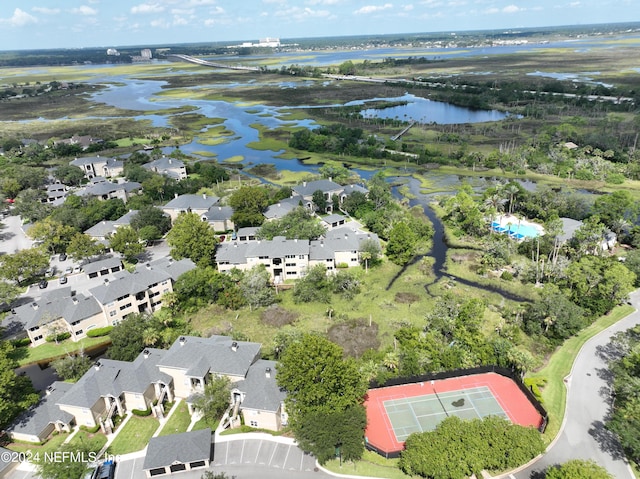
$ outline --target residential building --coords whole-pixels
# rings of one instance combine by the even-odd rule
[[[126,203],[131,196],[141,189],[141,184],[137,182],[132,182],[124,181],[115,183],[108,181],[103,177],[94,177],[89,185],[75,192],[76,195],[81,196],[86,196],[95,197],[102,200],[115,199],[120,199]]]
[[[123,270],[116,273],[111,278],[105,278],[104,284],[92,288],[88,291],[98,302],[109,324],[113,325],[117,324],[129,315],[133,313],[154,312],[162,307],[162,295],[173,291],[173,284],[181,274],[195,267],[194,263],[188,259],[176,261],[166,258],[137,266],[133,273]]]
[[[25,304],[14,309],[13,318],[22,324],[33,346],[44,344],[48,337],[68,333],[72,341],[77,341],[85,337],[88,330],[97,327],[103,327],[108,325],[100,306],[94,297],[81,294],[73,294],[70,287],[65,287],[45,294],[38,300]]]
[[[254,241],[256,240],[256,234],[259,228],[260,227],[245,227],[237,229],[236,239],[241,242]]]
[[[114,274],[124,269],[121,259],[114,257],[108,257],[103,259],[85,264],[82,269],[89,279],[101,276],[105,276],[110,274]]]
[[[210,464],[212,448],[212,433],[209,427],[201,430],[156,437],[152,438],[149,442],[142,468],[148,478],[185,471],[208,468]]]
[[[302,204],[302,198],[299,196],[292,196],[292,197],[284,199],[277,203],[267,207],[263,214],[267,220],[275,220],[281,218],[295,209]]]
[[[80,145],[83,150],[87,150],[91,145],[96,144],[103,143],[103,140],[98,138],[94,138],[89,135],[80,136],[78,135],[74,135],[70,138],[56,141],[54,144],[56,145],[61,144],[76,145]]]
[[[83,232],[97,241],[107,246],[108,242],[107,237],[112,234],[115,233],[117,228],[114,221],[103,220]]]
[[[239,241],[225,242],[218,245],[216,251],[216,263],[219,271],[228,272],[235,268],[242,270],[248,270],[259,264],[263,264],[274,282],[279,283],[289,279],[298,279],[306,275],[308,269],[318,264],[323,264],[327,269],[328,273],[334,272],[337,267],[353,267],[359,265],[359,254],[362,243],[366,240],[379,241],[377,235],[354,230],[346,226],[341,226],[330,231],[321,239],[312,241],[306,240],[287,239],[283,237],[276,237],[272,240],[247,241],[243,242]]]
[[[159,370],[157,366],[166,351],[147,347],[133,362],[104,359],[100,359],[57,401],[58,408],[74,416],[77,425],[91,427],[99,425],[108,433],[113,426],[111,419],[116,414],[122,416],[133,409],[144,410],[151,408],[154,402],[162,403],[165,398],[169,401],[174,401],[171,385],[173,379]]]
[[[234,212],[233,208],[229,206],[216,206],[214,205],[205,213],[201,215],[202,220],[207,222],[216,232],[224,232],[232,230],[236,227],[231,219]]]
[[[72,388],[73,384],[59,381],[56,381],[47,388],[44,396],[39,403],[23,413],[19,417],[6,432],[13,441],[24,441],[37,443],[45,441],[49,435],[55,431],[61,432],[62,431],[70,432],[75,422],[74,416],[58,407],[57,402]]]
[[[249,369],[245,379],[235,384],[232,393],[241,405],[241,411],[245,424],[252,427],[278,431],[288,423],[288,417],[285,411],[284,402],[286,394],[278,385],[276,378],[277,373],[276,362],[259,359]]]
[[[293,187],[294,194],[303,198],[303,205],[312,211],[315,211],[316,207],[313,202],[313,194],[317,191],[321,191],[327,203],[324,213],[331,213],[333,210],[333,205],[332,200],[334,195],[340,197],[340,194],[344,191],[344,187],[334,182],[330,179],[323,179],[310,182],[304,182],[300,185]]]
[[[46,186],[47,199],[42,201],[51,204],[54,206],[58,206],[64,203],[65,199],[69,194],[68,187],[60,183],[53,183]]]
[[[195,213],[201,216],[208,212],[210,208],[218,204],[219,198],[214,196],[200,195],[191,194],[179,195],[176,194],[174,199],[173,199],[160,208],[171,218],[172,223],[175,221],[179,214],[189,212]]]
[[[78,167],[82,169],[88,179],[91,179],[98,176],[108,178],[123,175],[124,165],[123,161],[97,155],[93,157],[88,157],[76,158],[70,162],[70,165]]]
[[[184,163],[180,160],[163,156],[163,157],[142,165],[147,170],[164,175],[177,180],[181,180],[187,178],[187,171]]]

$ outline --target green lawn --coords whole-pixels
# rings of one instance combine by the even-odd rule
[[[204,417],[203,417],[195,423],[193,429],[192,427],[192,431],[195,431],[205,429],[209,427]],[[216,427],[212,428],[211,427],[212,431],[218,426],[216,424]]]
[[[355,462],[343,462],[341,467],[339,459],[335,459],[327,462],[324,467],[330,471],[339,474],[397,479],[408,479],[411,477],[403,473],[397,466],[398,459],[385,459],[373,452],[369,451],[365,451],[362,460]]]
[[[108,452],[115,455],[121,455],[141,450],[146,447],[149,441],[159,426],[159,422],[156,418],[150,417],[144,417],[132,416],[125,426],[121,429],[117,436],[109,447]]]
[[[51,437],[51,439],[42,445],[26,442],[14,442],[7,445],[6,447],[11,450],[19,452],[31,453],[35,454],[38,453],[42,454],[46,452],[50,452],[57,451],[62,443],[63,443],[68,436],[68,433],[61,433]]]
[[[591,325],[583,330],[577,335],[564,342],[553,354],[545,367],[534,373],[529,374],[528,377],[546,379],[546,384],[542,390],[543,405],[549,414],[549,423],[544,435],[545,439],[549,442],[558,434],[564,416],[566,400],[566,387],[563,380],[570,372],[577,355],[586,341],[634,311],[633,307],[625,305],[616,308],[609,314],[600,318]]]
[[[106,436],[100,432],[95,433],[91,433],[84,431],[80,431],[76,433],[69,443],[69,444],[73,446],[82,443],[89,444],[91,450],[96,452],[100,451],[107,441]]]
[[[186,402],[182,401],[164,426],[159,435],[162,436],[173,434],[186,432],[191,420]]]
[[[104,336],[94,338],[86,337],[75,343],[69,339],[57,344],[54,342],[45,344],[35,347],[24,347],[16,348],[12,353],[12,357],[16,359],[21,366],[46,360],[53,359],[64,356],[69,353],[74,353],[81,350],[86,350],[103,345],[107,345],[112,342],[108,336]]]

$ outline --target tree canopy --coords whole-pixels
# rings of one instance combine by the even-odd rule
[[[204,266],[213,265],[214,263],[215,248],[218,242],[215,236],[215,233],[208,223],[202,221],[199,215],[195,213],[183,213],[178,216],[167,236],[167,242],[172,247],[171,252],[171,256],[176,259],[188,258],[198,265]]]
[[[279,219],[277,219],[263,223],[256,233],[258,238],[270,240],[277,236],[283,236],[289,239],[307,239],[314,240],[326,233],[326,229],[322,226],[318,218],[310,214],[305,207],[299,206]]]
[[[0,341],[0,429],[4,429],[23,411],[39,401],[39,396],[34,390],[30,379],[26,376],[19,376],[14,371],[18,364],[12,357],[12,353],[15,348],[7,341]]]
[[[264,221],[263,213],[269,204],[269,193],[266,188],[259,186],[243,186],[233,193],[228,200],[228,204],[233,208],[234,212],[231,218],[234,223],[237,227],[260,226]]]

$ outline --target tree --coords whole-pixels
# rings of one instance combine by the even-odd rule
[[[289,239],[305,239],[314,240],[326,233],[326,229],[322,225],[317,217],[311,215],[305,207],[299,206],[279,219],[274,220],[263,223],[255,235],[261,239],[271,240],[277,236],[283,236]]]
[[[137,231],[130,226],[123,226],[116,229],[115,233],[109,234],[107,237],[110,247],[124,256],[126,260],[131,262],[135,260],[135,257],[144,251],[144,246],[141,242]]]
[[[593,461],[575,459],[567,462],[561,465],[554,466],[546,470],[545,479],[614,479],[612,475],[604,468]]]
[[[82,352],[76,356],[68,354],[67,356],[54,360],[51,364],[59,377],[66,381],[77,382],[90,368],[92,363],[91,359]]]
[[[306,275],[297,281],[294,287],[293,294],[293,298],[295,303],[320,302],[329,303],[330,293],[330,283],[327,278],[325,265],[319,264],[309,269]]]
[[[171,256],[176,259],[188,258],[198,265],[203,266],[214,265],[214,260],[215,248],[217,244],[214,230],[195,213],[183,213],[178,216],[167,236],[167,242],[172,247],[171,252]]]
[[[326,212],[328,204],[327,200],[323,191],[321,190],[315,190],[312,195],[312,200],[316,210],[322,213]]]
[[[287,391],[286,403],[292,425],[295,427],[308,411],[342,411],[354,405],[362,403],[367,387],[355,361],[351,358],[343,359],[343,353],[341,348],[327,339],[315,334],[304,334],[301,339],[288,345],[281,356],[277,376],[278,385]]]
[[[29,188],[21,191],[15,198],[14,209],[14,213],[21,216],[26,222],[34,222],[43,219],[49,215],[52,208],[51,206],[43,201],[47,198],[44,191]]]
[[[85,177],[83,170],[81,168],[71,165],[62,165],[55,169],[52,175],[62,183],[69,186],[78,186],[81,184]]]
[[[185,327],[179,323],[172,323],[162,322],[154,316],[149,314],[131,314],[115,326],[109,334],[112,343],[108,350],[108,356],[112,359],[126,361],[133,361],[146,346],[161,347],[166,347],[173,343],[178,336],[187,332]],[[152,336],[155,341],[148,341]]]
[[[49,264],[49,256],[43,248],[30,248],[28,249],[20,250],[15,253],[0,256],[0,276],[8,280],[13,281],[17,284],[27,279],[30,279],[40,274],[46,269]]]
[[[372,239],[367,239],[362,241],[360,245],[360,260],[364,265],[367,272],[369,267],[378,265],[381,260],[381,255],[382,253],[379,242]]]
[[[52,254],[64,252],[71,239],[77,232],[74,227],[49,218],[44,219],[36,222],[28,231],[28,236],[34,240],[41,242],[43,247]]]
[[[639,207],[630,192],[626,190],[617,190],[612,193],[604,195],[598,196],[595,201],[593,207],[593,214],[598,216],[602,223],[617,234],[621,233],[619,226],[623,224],[620,220],[635,221],[639,212]]]
[[[19,376],[14,371],[18,366],[17,362],[11,357],[14,347],[7,341],[0,341],[0,429],[4,429],[23,411],[38,402],[39,396],[34,390],[30,379],[26,376]]]
[[[364,449],[363,435],[366,424],[366,417],[362,403],[367,388],[366,383],[354,359],[350,358],[344,359],[342,349],[327,339],[315,334],[304,334],[300,339],[290,342],[281,354],[278,366],[277,383],[288,392],[285,403],[289,416],[290,424],[297,441],[305,451],[312,452],[320,462],[324,462],[332,457],[336,447],[340,447],[344,458],[357,459],[362,456]]]
[[[411,230],[405,222],[399,222],[394,225],[389,234],[389,240],[386,247],[386,255],[395,264],[402,266],[406,264],[412,259],[415,254],[415,249],[418,239],[414,232]]]
[[[251,309],[257,307],[268,306],[272,304],[276,301],[275,295],[271,283],[270,274],[262,264],[252,268],[244,273],[239,285],[245,299]]]
[[[530,305],[528,311],[524,316],[524,329],[529,334],[542,334],[552,339],[555,343],[559,343],[577,333],[587,325],[588,321],[582,308],[574,303],[553,284],[547,284],[541,293],[541,298]]]
[[[140,209],[131,219],[130,226],[139,232],[146,227],[153,226],[158,230],[161,236],[168,232],[171,228],[171,220],[163,211],[156,207],[152,206],[147,206]]]
[[[208,426],[215,429],[219,422],[222,415],[231,404],[231,380],[226,376],[216,376],[209,379],[205,385],[203,393],[198,394],[193,401],[193,405],[195,409],[201,412]]]
[[[82,262],[87,260],[92,257],[102,253],[104,251],[104,247],[88,235],[83,233],[76,233],[71,239],[66,249],[66,251],[75,261]]]
[[[258,186],[243,186],[234,192],[229,198],[228,204],[235,210],[231,218],[234,223],[237,227],[258,226],[264,222],[264,218],[263,213],[269,204],[269,196],[268,192],[264,187]]]
[[[20,295],[21,291],[18,287],[5,281],[0,281],[0,305],[6,304],[7,305],[11,304],[16,298]]]
[[[97,453],[86,440],[82,440],[78,443],[72,444],[63,444],[56,450],[61,453],[58,460],[52,460],[41,453],[36,464],[37,472],[42,479],[59,479],[82,478],[88,469],[89,463],[98,459]]]

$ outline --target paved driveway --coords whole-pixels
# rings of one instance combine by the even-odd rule
[[[623,456],[621,448],[616,438],[605,429],[604,425],[610,413],[612,402],[610,385],[612,380],[607,364],[607,359],[611,353],[608,347],[611,337],[616,333],[630,328],[640,323],[640,312],[636,311],[591,339],[584,345],[577,357],[570,375],[566,381],[568,388],[566,415],[560,434],[544,455],[538,461],[521,471],[507,476],[521,479],[539,477],[539,473],[551,465],[560,464],[572,459],[592,460],[604,467],[617,479],[634,478]],[[632,303],[637,310],[640,306],[640,289],[631,294]]]

